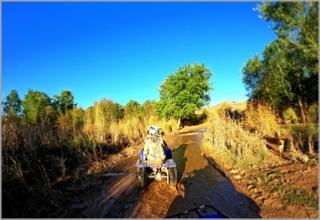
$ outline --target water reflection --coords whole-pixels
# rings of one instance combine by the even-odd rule
[[[189,160],[184,156],[187,146],[186,144],[182,144],[177,148],[172,150],[172,154],[175,162],[176,162],[177,166],[178,177],[178,181],[180,180],[185,170],[187,160]]]

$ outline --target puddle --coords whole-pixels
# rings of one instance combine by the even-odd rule
[[[192,131],[182,132],[178,134],[179,136],[188,135],[196,134],[203,133],[207,131],[207,128],[202,128],[204,129],[199,129]]]
[[[199,129],[194,131],[194,132],[203,133],[207,131],[207,128],[202,128],[204,129]]]
[[[237,192],[230,180],[221,173],[213,166],[209,162],[202,154],[200,146],[203,136],[200,132],[196,133],[194,132],[172,137],[166,141],[170,143],[169,146],[172,150],[173,158],[177,164],[178,176],[178,182],[177,189],[180,195],[171,205],[167,213],[167,216],[195,208],[195,206],[206,205],[211,205],[215,207],[219,210],[227,214],[231,217],[238,218],[260,218],[258,206],[250,199],[241,193]]]
[[[203,137],[204,136],[196,134],[198,135],[185,136],[181,136],[177,138],[176,139],[176,143],[177,145],[173,147],[172,152],[173,159],[176,160],[178,173],[183,174],[187,174],[194,172],[195,170],[199,170],[209,165],[207,161],[201,153],[200,144]],[[179,146],[179,143],[183,143],[181,144]]]

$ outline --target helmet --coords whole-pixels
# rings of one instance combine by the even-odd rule
[[[158,126],[149,126],[147,129],[148,134],[157,136],[161,136],[160,132],[161,128]]]

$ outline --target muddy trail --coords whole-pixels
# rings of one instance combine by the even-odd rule
[[[204,155],[201,151],[201,141],[203,137],[202,132],[196,132],[170,136],[166,136],[165,139],[172,151],[173,157],[177,164],[178,176],[178,182],[177,186],[172,188],[168,187],[165,179],[161,181],[149,180],[146,188],[139,190],[136,186],[136,164],[141,146],[136,148],[135,153],[113,167],[112,173],[105,174],[100,176],[100,182],[94,187],[84,193],[81,200],[77,201],[68,208],[61,217],[68,218],[163,218],[204,204],[213,206],[233,218],[260,218],[259,213],[259,208],[254,201],[237,191],[234,186],[224,174],[217,168],[212,160],[206,159]]]

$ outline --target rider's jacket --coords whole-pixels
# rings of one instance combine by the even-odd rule
[[[163,148],[168,146],[167,145],[166,142],[163,140],[161,136],[149,135],[144,139],[143,146],[144,144],[144,151],[147,157],[147,160],[164,160],[166,156]]]

